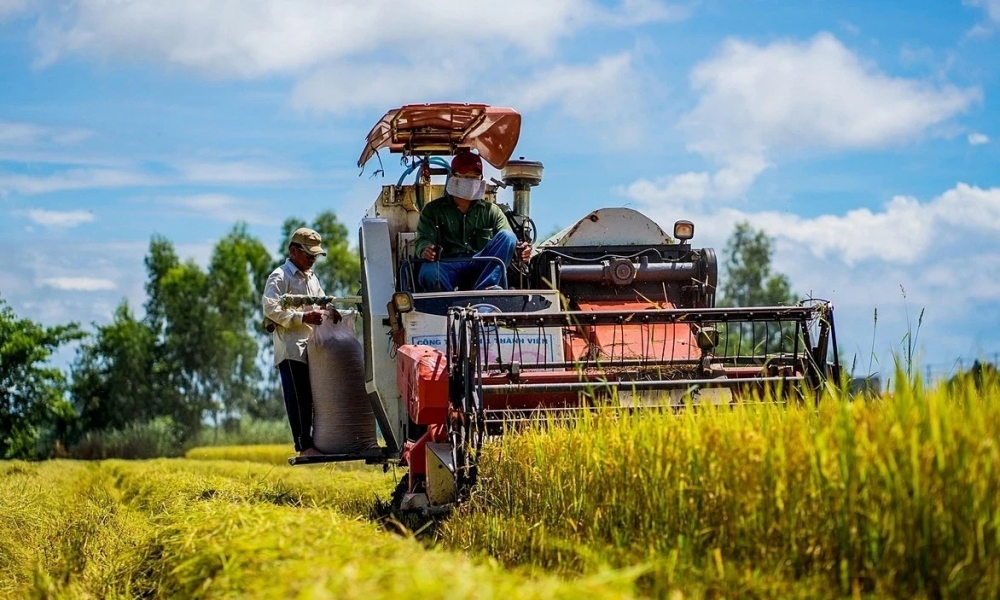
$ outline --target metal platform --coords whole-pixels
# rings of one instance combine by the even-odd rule
[[[288,463],[293,466],[336,462],[363,461],[367,464],[371,465],[376,464],[385,464],[393,460],[398,459],[398,456],[391,455],[386,447],[380,447],[358,453],[348,454],[330,454],[310,456],[293,456],[288,459]]]

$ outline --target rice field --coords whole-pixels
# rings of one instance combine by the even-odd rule
[[[603,567],[646,566],[638,589],[656,596],[693,585],[703,593],[742,597],[747,589],[768,589],[770,597],[794,597],[802,581],[833,596],[1000,598],[1000,469],[1000,398],[996,386],[982,394],[971,388],[954,391],[902,387],[891,397],[865,403],[823,399],[818,406],[760,404],[617,419],[589,419],[574,429],[535,430],[508,439],[485,456],[484,469],[488,474],[470,511],[444,525],[445,544],[494,557],[508,565],[529,564],[560,573],[587,573]]]
[[[1000,598],[1000,386],[988,386],[927,390],[908,384],[877,400],[848,402],[830,397],[807,405],[759,404],[617,418],[592,417],[572,428],[547,427],[515,433],[486,449],[480,486],[469,505],[415,537],[376,516],[401,473],[354,466],[287,467],[288,446],[194,449],[183,459],[86,462],[0,462],[0,598],[402,598],[666,597],[671,598]]]
[[[94,463],[56,461],[40,464],[4,463],[0,475],[0,598],[93,598],[397,598],[415,594],[423,597],[630,598],[631,585],[612,576],[567,581],[555,576],[536,576],[509,571],[494,563],[476,561],[460,553],[426,547],[414,538],[390,534],[368,519],[374,495],[389,493],[392,476],[321,468],[299,469],[226,461],[156,460],[139,462],[109,461]]]
[[[197,447],[190,450],[185,454],[185,458],[197,460],[221,460],[251,462],[279,465],[288,465],[287,459],[295,454],[293,444],[283,445],[259,445],[237,446],[211,446]]]

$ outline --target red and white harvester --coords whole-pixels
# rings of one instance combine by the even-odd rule
[[[593,211],[554,236],[537,243],[529,212],[531,189],[542,181],[542,163],[512,158],[519,137],[521,118],[515,110],[478,104],[441,103],[404,106],[388,112],[370,132],[357,165],[361,168],[383,148],[402,155],[405,171],[395,185],[385,185],[360,224],[359,238],[362,272],[360,303],[367,390],[385,446],[365,453],[292,459],[293,464],[363,459],[372,464],[397,462],[409,468],[396,495],[402,509],[441,510],[464,498],[477,479],[477,456],[484,441],[516,424],[542,417],[569,418],[583,410],[669,408],[701,403],[725,403],[754,398],[767,391],[775,398],[802,399],[839,375],[832,304],[811,299],[793,306],[719,308],[714,304],[719,272],[714,249],[692,247],[693,222],[677,220],[671,236],[643,214],[628,208],[604,208]],[[535,245],[529,262],[515,258],[507,272],[507,290],[427,292],[415,288],[421,259],[413,251],[420,208],[444,194],[443,178],[448,172],[448,157],[468,148],[502,173],[488,188],[486,201],[495,202],[498,187],[513,190],[513,207],[502,206],[518,239]]]

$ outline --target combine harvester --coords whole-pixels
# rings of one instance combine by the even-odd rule
[[[388,112],[371,131],[357,165],[361,168],[383,148],[403,155],[404,172],[395,185],[385,185],[361,222],[359,244],[362,263],[361,304],[366,387],[385,446],[359,455],[336,455],[291,459],[292,464],[364,459],[371,464],[397,463],[410,469],[395,495],[401,509],[435,512],[464,499],[477,478],[477,457],[484,440],[515,424],[543,416],[568,417],[603,406],[626,410],[709,402],[724,403],[767,392],[778,398],[800,399],[840,376],[832,307],[827,301],[807,301],[795,306],[715,308],[718,268],[714,249],[693,247],[694,223],[677,220],[672,237],[646,216],[627,208],[599,208],[536,247],[527,264],[515,258],[507,273],[508,290],[425,292],[414,287],[421,260],[413,251],[420,208],[444,194],[444,185],[433,178],[448,175],[449,156],[470,148],[501,172],[501,181],[493,179],[485,200],[495,202],[498,187],[513,190],[513,208],[502,206],[518,239],[535,244],[535,228],[529,214],[531,188],[542,182],[542,163],[511,159],[519,136],[521,119],[515,110],[476,104],[406,105]]]

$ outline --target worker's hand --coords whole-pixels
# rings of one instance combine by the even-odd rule
[[[311,310],[304,313],[302,319],[303,323],[311,325],[319,325],[322,323],[323,315],[322,311]]]
[[[326,316],[332,320],[334,324],[339,323],[343,317],[339,311],[330,305],[326,310]]]
[[[437,258],[437,246],[430,245],[425,248],[421,255],[425,260],[430,261],[435,261]]]
[[[531,255],[532,249],[531,245],[526,242],[519,242],[516,247],[519,255],[522,261],[526,262],[530,259]]]

